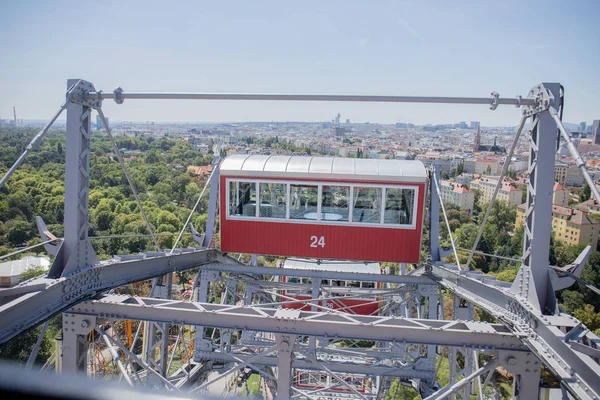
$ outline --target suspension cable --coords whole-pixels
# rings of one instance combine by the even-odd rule
[[[475,254],[482,255],[494,258],[511,261],[512,262],[522,262],[522,260],[510,257],[503,256],[491,254],[480,251],[474,251],[473,253]],[[461,248],[457,248],[458,251],[470,253],[472,250]]]
[[[570,272],[563,269],[562,268],[550,265],[550,269],[551,268],[559,273],[563,273],[563,274],[567,275],[590,290],[600,295],[600,289],[597,288],[581,278]]]
[[[66,101],[61,106],[59,110],[55,113],[51,120],[47,123],[41,131],[37,134],[34,137],[27,146],[24,151],[19,158],[18,158],[0,181],[0,188],[2,188],[5,183],[21,164],[23,162],[30,152],[34,150],[37,146],[42,137],[44,136],[56,120],[66,108]]]
[[[88,239],[112,239],[133,238],[144,238],[151,237],[151,235],[147,234],[146,235],[134,234],[128,234],[126,235],[109,235],[93,236],[89,236]],[[154,236],[159,237],[170,237],[177,236],[177,234],[171,233],[155,233]],[[186,233],[183,235],[193,235],[190,233]]]
[[[439,199],[440,199],[440,205],[441,205],[444,218],[449,235],[453,250],[456,262],[460,270],[461,268],[460,262],[459,260],[457,251],[449,224],[445,208],[444,203],[441,197],[441,193],[436,177],[435,173],[433,174],[432,175],[432,179],[436,187]]]
[[[180,240],[192,217],[210,182],[214,174],[217,170],[219,166],[215,166],[209,177],[206,182],[197,200],[180,232],[178,237],[173,246],[169,254],[172,254]]]
[[[503,182],[503,178],[507,171],[512,157],[517,144],[527,119],[527,116],[522,116],[520,124],[508,154],[507,155],[500,175],[484,217],[479,227],[478,233],[471,249],[465,268],[469,269],[474,253],[477,248],[479,241],[481,238],[485,225],[493,207],[495,201]]]
[[[0,260],[2,260],[10,257],[30,250],[47,244],[59,241],[63,239],[54,239],[46,241],[21,249],[20,249],[14,252],[1,256],[0,255]]]
[[[551,115],[556,123],[563,138],[566,141],[568,149],[572,156],[575,160],[577,165],[580,169],[590,189],[596,200],[596,202],[600,204],[600,193],[596,187],[594,181],[587,170],[585,162],[582,158],[576,147],[571,139],[570,134],[566,129],[563,124],[556,109],[551,106],[549,110]]]
[[[160,247],[158,242],[155,236],[152,228],[146,215],[134,185],[130,177],[120,152],[112,135],[108,124],[101,108],[97,108],[96,110],[99,116],[111,142],[112,147],[123,170],[130,187],[133,193],[138,206],[145,221],[146,225],[155,245],[156,249],[160,252]]]

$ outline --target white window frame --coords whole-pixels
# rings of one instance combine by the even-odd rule
[[[418,216],[417,218],[420,192],[418,185],[404,184],[384,184],[357,182],[319,181],[303,180],[265,179],[261,180],[256,178],[226,177],[226,220],[240,220],[260,222],[318,225],[326,225],[352,227],[378,228],[389,229],[403,229],[414,230],[417,228]],[[412,216],[412,224],[383,224],[384,216],[386,188],[410,189],[415,191],[415,200],[413,205]],[[322,190],[323,185],[330,186],[350,186],[349,216],[348,221],[336,222],[338,221],[326,221],[322,220],[320,215]],[[353,199],[355,187],[366,188],[382,188],[381,205],[381,217],[379,223],[357,223],[352,220],[354,210]],[[318,190],[317,216],[317,220],[312,220],[290,219],[291,197],[291,184],[313,186],[317,186]],[[271,183],[286,184],[286,218],[260,218],[260,183]],[[254,217],[234,216],[230,214],[230,182],[238,182],[255,183],[256,187],[257,210]]]

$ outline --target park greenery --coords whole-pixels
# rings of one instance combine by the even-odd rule
[[[116,137],[117,146],[122,150],[125,162],[154,232],[163,235],[158,238],[161,248],[170,248],[174,243],[175,235],[181,230],[205,182],[204,178],[192,176],[187,170],[188,165],[209,165],[213,154],[201,155],[186,141],[179,139],[145,137],[141,138]],[[64,203],[65,137],[64,132],[52,132],[46,137],[0,191],[0,256],[19,246],[29,246],[41,241],[35,225],[35,216],[41,216],[52,233],[58,237],[63,236]],[[99,132],[92,134],[91,151],[89,206],[90,219],[89,236],[108,236],[149,235],[148,230],[123,172],[113,152],[108,138]],[[134,253],[144,250],[154,250],[152,242],[148,237],[93,239],[92,244],[101,259],[110,258],[113,254]],[[0,174],[4,174],[23,150],[34,134],[34,130],[22,129],[2,129],[0,135],[4,148],[0,156]],[[205,196],[192,220],[196,229],[203,231],[206,219],[205,212],[207,201]],[[185,235],[178,246],[192,245],[191,235]]]

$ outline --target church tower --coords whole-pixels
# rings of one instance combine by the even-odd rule
[[[481,139],[480,128],[479,123],[477,127],[477,132],[475,138],[473,151],[475,152],[479,151]]]

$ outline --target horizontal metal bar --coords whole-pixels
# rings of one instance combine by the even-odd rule
[[[337,95],[315,94],[278,94],[240,93],[196,93],[174,92],[157,93],[143,92],[123,92],[116,95],[112,93],[97,92],[88,94],[90,98],[109,99],[139,99],[188,100],[232,100],[255,101],[307,101],[330,102],[371,102],[394,103],[426,103],[449,104],[467,104],[529,106],[535,105],[535,100],[528,98],[500,98],[494,99],[490,97],[439,97],[405,96],[359,95]]]
[[[95,300],[83,302],[71,308],[68,312],[85,315],[107,316],[111,318],[145,320],[177,324],[197,325],[278,333],[292,333],[297,335],[320,336],[367,340],[374,340],[409,343],[467,347],[487,350],[506,349],[523,351],[527,349],[523,344],[519,336],[505,331],[504,325],[473,321],[468,324],[459,322],[449,325],[449,321],[417,319],[407,319],[399,317],[366,316],[358,315],[346,316],[324,312],[299,312],[298,318],[280,317],[279,310],[247,306],[237,306],[167,300],[120,295],[102,295]]]
[[[240,264],[210,264],[203,267],[204,270],[257,275],[287,276],[326,279],[389,283],[404,284],[417,284],[434,285],[437,283],[427,276],[409,275],[391,275],[351,272],[328,271],[286,268],[278,268],[251,266]],[[232,262],[232,260],[218,254],[218,259],[227,262]],[[319,267],[315,263],[315,268]]]

